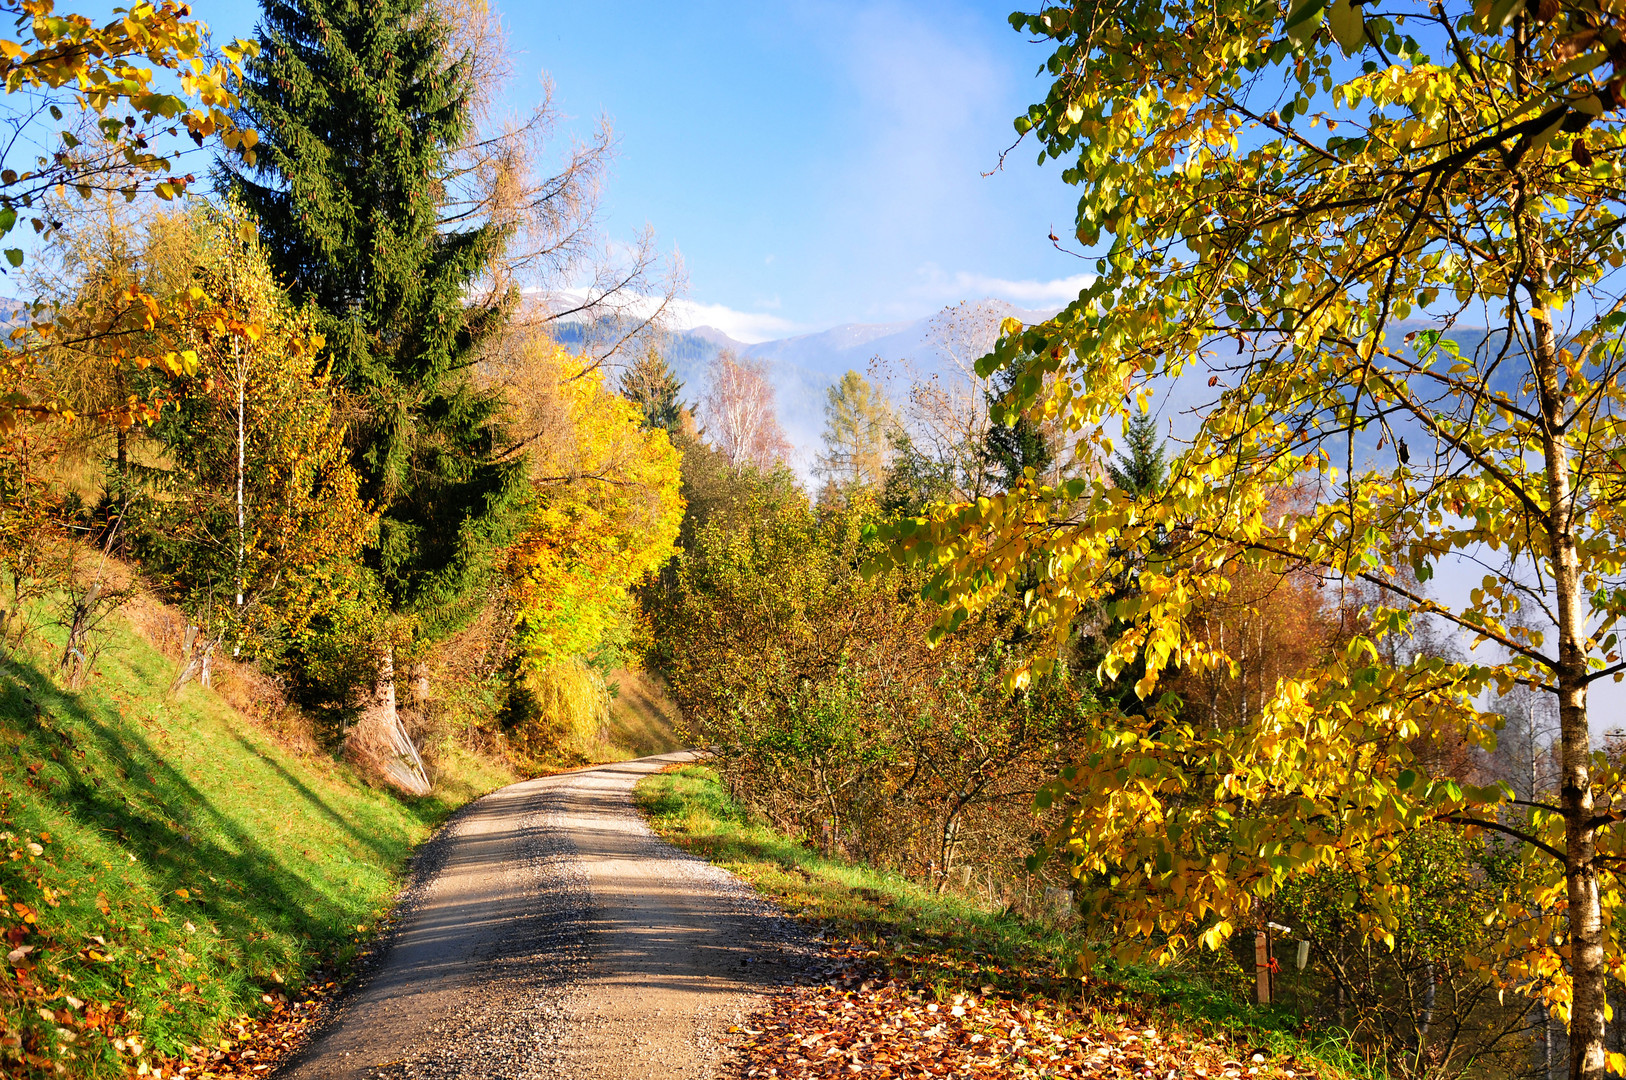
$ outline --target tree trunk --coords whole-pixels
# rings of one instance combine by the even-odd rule
[[[116,426],[116,470],[120,483],[120,497],[126,497],[125,485],[128,479],[128,431],[122,422]],[[123,366],[114,365],[114,378],[120,406],[124,405],[127,401],[126,381]]]
[[[393,648],[386,648],[374,692],[363,708],[347,742],[350,752],[380,772],[384,778],[408,794],[425,796],[432,789],[424,764],[401,720],[397,704]]]
[[[1564,395],[1559,382],[1557,349],[1548,311],[1538,306],[1531,310],[1536,342],[1534,363],[1542,412],[1541,436],[1548,495],[1548,537],[1559,643],[1556,675],[1560,728],[1560,805],[1565,821],[1565,864],[1570,971],[1573,991],[1569,1047],[1571,1080],[1604,1080],[1605,1070],[1606,971],[1604,961],[1604,932],[1595,859],[1594,803],[1590,771],[1591,744],[1587,708],[1585,628],[1573,517],[1574,498],[1567,450],[1562,441]]]
[[[183,638],[180,664],[168,692],[173,696],[195,677],[199,679],[201,685],[208,687],[212,685],[212,657],[221,640],[221,634],[205,634],[201,625],[188,622]]]
[[[1542,1026],[1541,1041],[1543,1057],[1544,1080],[1554,1080],[1554,1072],[1553,1068],[1554,1060],[1551,1017],[1548,1008],[1544,1003],[1538,1007]]]
[[[236,608],[240,616],[244,605],[244,569],[246,549],[245,502],[246,386],[246,375],[240,355],[237,361],[237,446],[236,506],[237,545],[236,560]],[[233,339],[234,356],[238,353],[238,343]]]
[[[1424,982],[1420,1023],[1418,1027],[1417,1050],[1417,1061],[1420,1072],[1427,1059],[1428,1038],[1432,1024],[1437,992],[1437,985],[1434,965],[1431,961],[1424,964],[1423,973]]]

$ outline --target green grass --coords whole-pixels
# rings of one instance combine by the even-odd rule
[[[657,833],[734,873],[793,914],[819,924],[872,950],[876,961],[918,983],[935,987],[940,998],[992,983],[1004,992],[1045,999],[1101,1017],[1128,1014],[1211,1038],[1269,1051],[1272,1057],[1304,1061],[1324,1075],[1374,1079],[1377,1074],[1338,1037],[1310,1032],[1295,1013],[1252,1005],[1238,980],[1197,970],[1159,969],[1105,963],[1085,981],[1061,975],[1080,943],[1061,927],[988,910],[959,895],[939,894],[900,875],[822,856],[755,820],[729,797],[713,768],[688,765],[644,778],[635,796]]]
[[[55,686],[44,655],[12,655],[0,668],[0,928],[16,960],[0,959],[0,1073],[48,1075],[60,1062],[72,1076],[121,1076],[140,1059],[155,1061],[219,1039],[229,1024],[280,993],[291,993],[318,962],[347,963],[393,901],[410,851],[457,805],[512,778],[500,767],[463,754],[443,763],[438,792],[413,801],[374,789],[324,753],[297,753],[238,713],[210,690],[191,684],[174,700],[164,694],[174,665],[118,618],[89,686],[76,694]]]

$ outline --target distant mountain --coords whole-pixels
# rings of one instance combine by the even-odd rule
[[[874,324],[845,324],[822,332],[760,343],[747,347],[748,354],[767,360],[789,363],[817,371],[831,372],[838,376],[850,368],[862,368],[873,354],[872,346],[911,331],[923,329],[927,320],[913,322]]]
[[[726,349],[763,362],[774,387],[780,421],[794,447],[793,467],[805,477],[809,477],[823,434],[826,393],[849,369],[868,375],[873,360],[893,365],[906,361],[920,375],[928,375],[943,366],[932,324],[934,316],[906,322],[844,324],[824,331],[753,344],[741,343],[715,327],[705,326],[665,333],[660,350],[684,386],[683,398],[692,405],[703,395],[707,370],[718,353]],[[999,301],[985,300],[972,306],[999,318],[1014,316],[1029,324],[1049,317],[1054,310],[1023,310]],[[582,344],[591,328],[580,324],[556,323],[555,336],[565,345]]]

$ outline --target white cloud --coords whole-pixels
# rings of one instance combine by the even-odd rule
[[[685,330],[707,325],[720,330],[735,340],[749,344],[785,337],[805,331],[805,327],[776,315],[760,312],[746,312],[718,304],[704,304],[686,300],[674,301],[668,311],[671,328]]]
[[[921,280],[915,291],[921,296],[953,302],[988,298],[1005,300],[1018,305],[1034,307],[1065,305],[1077,299],[1080,292],[1094,280],[1094,274],[1082,274],[1044,281],[1031,279],[1013,280],[962,271],[949,275],[933,264],[928,264],[919,270]]]
[[[810,328],[773,314],[737,310],[720,304],[705,304],[678,298],[668,305],[663,317],[666,326],[674,330],[690,330],[704,326],[712,327],[745,344],[753,344],[805,332]],[[637,319],[647,318],[655,312],[660,302],[660,298],[639,294],[621,294],[609,305],[626,317]],[[535,288],[528,288],[522,291],[558,311],[585,303],[585,294],[580,291],[551,292]],[[776,297],[764,303],[765,307],[779,307]]]

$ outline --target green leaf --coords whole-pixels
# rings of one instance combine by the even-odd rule
[[[6,249],[4,253],[7,260],[13,268],[20,267],[24,260],[24,254],[22,250],[18,248]]]
[[[1290,12],[1284,25],[1285,34],[1295,44],[1302,45],[1310,39],[1319,28],[1326,10],[1327,0],[1309,0]]]
[[[1365,42],[1364,21],[1359,7],[1347,0],[1336,0],[1328,11],[1328,23],[1334,37],[1346,55],[1353,55],[1363,49]]]

